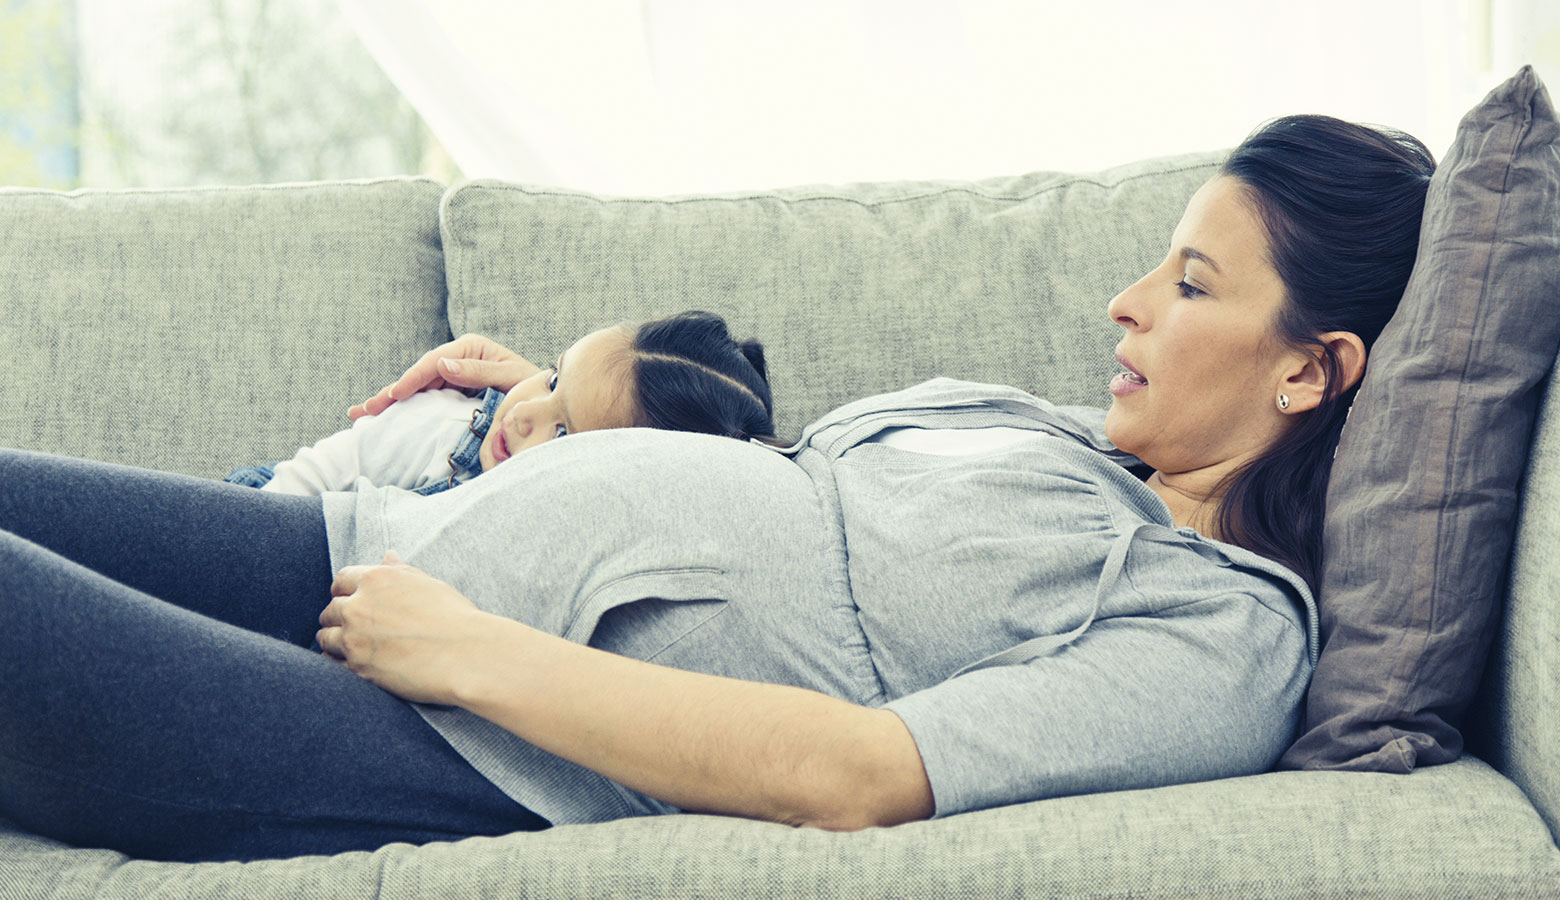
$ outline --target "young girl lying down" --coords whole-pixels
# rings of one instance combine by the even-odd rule
[[[225,480],[276,492],[309,495],[354,489],[360,477],[377,486],[397,486],[423,494],[438,493],[468,481],[526,449],[567,434],[611,428],[643,427],[724,435],[742,439],[773,439],[772,401],[762,346],[757,340],[734,341],[722,317],[706,312],[691,311],[637,325],[621,324],[590,332],[568,348],[550,368],[544,368],[506,393],[490,388],[474,398],[452,388],[421,392],[299,451],[290,461],[235,470]]]

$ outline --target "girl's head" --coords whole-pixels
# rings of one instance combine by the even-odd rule
[[[1189,203],[1163,263],[1110,302],[1109,315],[1127,330],[1116,349],[1127,373],[1114,380],[1107,430],[1112,440],[1158,470],[1163,484],[1207,475],[1205,499],[1216,500],[1218,536],[1288,565],[1315,586],[1319,574],[1322,503],[1334,448],[1363,371],[1368,351],[1397,307],[1414,262],[1424,201],[1434,164],[1428,149],[1407,134],[1316,116],[1291,116],[1269,122],[1248,137]]]
[[[515,386],[499,406],[479,454],[484,472],[519,451],[570,433],[614,428],[645,427],[748,438],[773,439],[772,404],[762,345],[756,341],[734,341],[721,317],[705,312],[691,311],[637,325],[616,325],[587,334],[562,353],[554,364]]]

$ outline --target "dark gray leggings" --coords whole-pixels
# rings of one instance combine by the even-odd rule
[[[77,845],[109,847],[143,858],[178,860],[250,859],[373,848],[395,841],[417,843],[546,827],[546,822],[502,793],[468,764],[409,706],[310,648],[332,579],[320,502],[185,476],[0,449],[0,815],[31,831]]]

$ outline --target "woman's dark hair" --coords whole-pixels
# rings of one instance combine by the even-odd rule
[[[744,440],[754,438],[775,444],[772,401],[762,344],[755,340],[734,341],[722,317],[704,311],[690,311],[640,324],[631,336],[632,374],[640,426],[728,436]]]
[[[1359,384],[1342,391],[1340,362],[1333,350],[1317,340],[1324,332],[1353,332],[1369,351],[1398,306],[1414,263],[1428,183],[1436,165],[1429,150],[1411,135],[1322,116],[1302,115],[1271,120],[1246,138],[1223,163],[1221,174],[1239,179],[1266,229],[1273,264],[1284,285],[1286,295],[1276,323],[1277,338],[1288,347],[1318,353],[1327,378],[1319,407],[1295,417],[1292,429],[1263,455],[1228,475],[1215,494],[1223,494],[1218,525],[1225,539],[1290,567],[1316,592],[1321,578],[1324,501],[1335,449]]]

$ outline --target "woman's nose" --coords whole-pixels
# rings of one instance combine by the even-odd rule
[[[1116,323],[1130,330],[1141,328],[1144,317],[1138,298],[1138,292],[1143,280],[1139,281],[1116,295],[1107,305],[1107,315]]]

